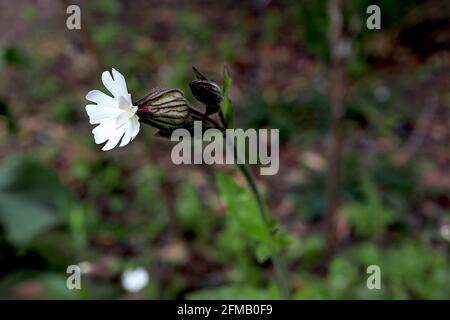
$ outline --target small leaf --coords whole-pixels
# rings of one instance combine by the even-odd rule
[[[291,237],[287,232],[283,231],[273,235],[271,241],[266,242],[259,245],[256,249],[256,257],[259,263],[262,263],[269,259],[272,255],[273,256],[285,247],[291,242]]]
[[[218,188],[223,202],[228,211],[230,222],[239,234],[249,238],[256,243],[255,254],[259,262],[263,262],[281,250],[290,242],[290,238],[289,234],[283,231],[277,231],[278,227],[278,223],[275,219],[271,219],[267,225],[263,222],[256,202],[249,190],[241,187],[231,178],[222,174],[218,174]]]
[[[232,178],[222,174],[218,174],[218,186],[222,200],[228,211],[229,217],[239,228],[242,233],[247,235],[254,240],[258,242],[265,242],[270,241],[270,231],[261,219],[256,202],[248,190],[239,186]]]
[[[232,82],[231,74],[227,66],[225,64],[224,69],[223,76],[224,76],[223,80],[222,89],[223,94],[222,109],[224,116],[226,122],[229,127],[232,127],[233,123],[233,107],[232,102],[230,98],[230,94],[231,90]]]

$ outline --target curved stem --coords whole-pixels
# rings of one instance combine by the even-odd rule
[[[266,209],[260,193],[258,189],[254,178],[252,174],[247,165],[243,164],[237,163],[237,165],[248,184],[257,203],[261,218],[264,224],[268,225],[270,221],[270,213]],[[282,257],[278,252],[271,259],[273,263],[276,275],[276,281],[283,299],[290,299],[290,295],[288,281],[288,276],[286,266]]]
[[[269,226],[271,216],[269,211],[267,211],[253,175],[247,165],[237,160],[239,158],[239,154],[235,144],[233,144],[234,152],[236,163],[250,188],[253,196],[257,203],[259,213],[263,222],[267,226]],[[271,257],[276,276],[276,281],[279,288],[282,299],[290,299],[290,294],[288,280],[288,272],[283,258],[280,253],[277,253]],[[219,111],[220,120],[222,125],[217,124],[214,120],[206,116],[194,107],[190,106],[191,111],[198,116],[203,116],[203,119],[211,121],[216,127],[221,130],[227,143],[229,142],[224,132],[227,126],[222,110]]]

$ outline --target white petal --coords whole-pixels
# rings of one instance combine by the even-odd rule
[[[102,74],[102,81],[104,85],[111,93],[116,98],[120,97],[121,96],[121,92],[120,91],[117,87],[109,71],[104,71]]]
[[[113,76],[116,86],[117,89],[120,93],[122,97],[126,99],[126,101],[130,104],[132,104],[131,100],[131,96],[128,92],[128,91],[125,79],[123,75],[119,72],[113,68],[112,71]]]
[[[102,106],[104,105],[95,105],[89,104],[91,105],[86,105],[85,109],[89,117],[89,122],[92,124],[97,124],[103,122],[104,120],[111,119],[115,119],[120,116],[123,111],[117,108]]]
[[[104,151],[108,151],[117,146],[118,143],[124,134],[126,129],[125,126],[122,126],[114,131],[110,137],[107,143],[103,146],[102,150]]]
[[[123,112],[117,117],[116,118],[116,127],[120,127],[131,121],[129,114],[127,112]]]
[[[102,105],[110,107],[118,107],[118,101],[113,98],[98,90],[92,90],[86,95],[86,99],[100,105]]]
[[[118,103],[118,106],[120,109],[129,111],[131,110],[133,106],[132,105],[128,100],[121,96],[117,99]]]
[[[120,147],[126,146],[131,140],[132,136],[132,123],[130,120],[129,122],[125,124],[125,133],[119,146]]]
[[[115,130],[115,120],[113,119],[108,119],[100,124],[91,131],[94,135],[95,143],[99,144],[103,143],[111,137]]]
[[[138,116],[137,117],[136,115],[132,117],[132,121],[131,136],[131,140],[133,140],[136,136],[138,133],[140,129],[140,124]]]

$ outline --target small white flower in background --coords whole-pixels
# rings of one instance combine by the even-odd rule
[[[126,291],[134,293],[139,291],[145,287],[147,286],[149,280],[149,276],[147,272],[144,268],[137,268],[135,269],[131,269],[125,270],[122,274],[121,278],[122,286]]]
[[[440,228],[440,233],[441,237],[450,242],[450,225],[446,224],[442,224]]]
[[[139,118],[136,114],[138,108],[132,104],[131,96],[128,91],[125,79],[122,74],[113,68],[112,74],[108,71],[103,72],[102,77],[102,81],[104,85],[112,95],[112,97],[98,90],[92,90],[86,95],[86,99],[95,103],[86,105],[86,110],[91,124],[99,124],[91,131],[94,135],[95,143],[100,144],[107,142],[101,150],[107,151],[117,146],[121,139],[120,147],[123,147],[133,140],[138,133],[140,128]]]

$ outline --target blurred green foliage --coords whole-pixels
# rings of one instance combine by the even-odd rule
[[[69,199],[67,193],[53,172],[31,159],[25,158],[12,159],[0,168],[0,220],[5,229],[6,236],[7,240],[17,246],[26,244],[45,231],[55,226],[61,222],[63,215]]]
[[[387,208],[383,206],[382,199],[376,189],[374,183],[370,180],[370,176],[364,174],[361,179],[364,179],[361,183],[365,199],[361,202],[349,203],[342,209],[355,231],[356,235],[364,237],[374,237],[378,235],[382,235],[389,223],[391,223],[395,218],[395,213]]]

